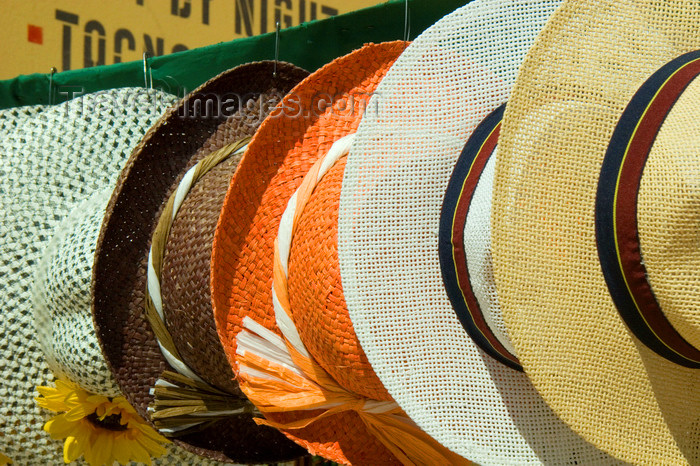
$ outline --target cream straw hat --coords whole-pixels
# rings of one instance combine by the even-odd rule
[[[94,328],[91,309],[91,297],[92,269],[96,245],[106,208],[112,193],[112,187],[96,192],[89,198],[77,204],[70,213],[56,228],[36,268],[33,290],[35,322],[39,344],[55,377],[69,380],[94,394],[113,397],[121,394],[101,351]],[[155,464],[199,464],[210,465],[219,464],[191,453],[173,444],[168,444],[168,454],[153,459]],[[60,460],[60,447],[42,459],[47,462]]]
[[[465,329],[445,287],[439,259],[439,234],[443,202],[450,178],[465,143],[488,115],[507,100],[521,61],[559,1],[476,1],[445,17],[416,39],[396,62],[378,88],[369,109],[376,105],[377,112],[367,112],[359,127],[348,158],[340,201],[338,249],[343,289],[354,328],[375,372],[394,399],[424,431],[458,454],[482,464],[605,464],[615,461],[579,437],[554,414],[537,393],[525,375],[480,350]],[[490,198],[487,186],[493,175],[493,165],[488,172],[473,171],[470,178],[482,187],[472,206],[472,223],[480,227],[481,243],[465,245],[485,268],[491,263],[487,227]],[[483,273],[481,283],[472,284],[485,298],[482,306],[497,327],[498,303],[491,278]],[[507,341],[507,334],[501,330],[501,339]]]
[[[95,192],[90,198],[78,203],[70,213],[56,228],[36,268],[33,286],[33,306],[38,342],[54,375],[60,378],[67,379],[93,393],[111,397],[121,395],[119,389],[107,365],[96,337],[92,316],[90,294],[95,247],[107,204],[112,191],[111,187]]]
[[[700,3],[667,1],[567,1],[550,21],[524,63],[505,114],[497,164],[492,222],[495,279],[508,332],[526,372],[552,409],[585,438],[616,457],[638,464],[698,464],[700,460],[700,325],[698,214],[698,188],[700,184],[700,85],[697,53],[685,55],[700,48]]]
[[[175,97],[156,91],[125,88],[91,94],[51,107],[26,107],[0,111],[0,137],[4,167],[0,175],[0,211],[3,217],[3,233],[0,237],[0,279],[5,316],[0,321],[0,356],[3,375],[0,387],[0,450],[17,464],[52,464],[61,462],[62,443],[53,439],[41,429],[50,414],[35,403],[35,386],[45,384],[53,378],[38,340],[34,320],[32,292],[35,267],[42,259],[45,249],[58,226],[75,207],[102,189],[112,186],[133,147]],[[198,460],[175,447],[168,446],[169,454],[154,462],[200,464]]]

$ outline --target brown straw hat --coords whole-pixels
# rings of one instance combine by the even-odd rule
[[[290,198],[314,163],[329,151],[336,141],[355,132],[371,95],[387,71],[406,46],[405,42],[370,44],[323,67],[297,86],[277,109],[277,117],[266,120],[254,137],[231,183],[216,232],[212,261],[212,296],[218,331],[230,362],[240,377],[236,354],[238,345],[236,339],[241,331],[246,317],[279,334],[273,303],[272,287],[274,245],[283,212]],[[356,411],[346,411],[332,414],[310,423],[302,422],[309,417],[309,413],[291,409],[289,413],[265,413],[268,420],[282,428],[285,434],[314,453],[336,462],[358,464],[376,464],[397,463],[397,459],[368,429]],[[367,392],[383,400],[390,400],[366,362],[362,365],[360,347],[346,346],[348,356],[361,364],[352,366],[354,374],[332,369],[342,351],[324,355],[320,347],[313,349],[314,354],[348,392],[361,391],[360,377],[368,376],[371,387]],[[344,345],[342,338],[353,332],[347,314],[341,323],[332,324],[332,319],[326,319],[326,329],[335,340],[336,349]],[[296,328],[305,333],[306,342],[314,339],[314,329],[308,328],[311,321],[300,320]],[[302,288],[312,286],[308,277],[296,283]],[[318,289],[312,287],[305,292],[315,295]],[[342,306],[330,307],[328,312],[338,311]],[[329,289],[328,284],[317,284],[322,288]],[[294,429],[287,427],[296,422]],[[318,266],[327,261],[324,257]]]
[[[209,293],[209,266],[212,238],[226,189],[245,145],[244,138],[252,136],[271,108],[308,73],[290,64],[277,63],[277,76],[273,77],[274,62],[260,62],[239,66],[212,79],[186,97],[151,129],[132,155],[120,177],[106,213],[97,249],[94,271],[93,310],[98,336],[107,360],[122,391],[139,413],[192,452],[215,459],[238,462],[276,462],[298,457],[304,452],[275,430],[255,424],[252,419],[253,408],[238,388],[215,331]],[[221,414],[208,419],[184,399],[192,396],[192,385],[200,400],[207,400],[208,415],[215,411]],[[182,199],[183,187],[194,173],[192,190]],[[204,175],[200,162],[214,166]],[[157,238],[151,251],[152,237],[159,221]],[[167,219],[174,217],[168,236]],[[150,254],[153,258],[153,269],[148,271]],[[211,156],[224,159],[218,166]],[[184,377],[165,370],[192,375]],[[163,316],[159,318],[156,311],[162,307]],[[165,321],[165,331],[157,325]]]
[[[552,409],[587,440],[616,457],[635,464],[700,464],[700,243],[698,239],[700,170],[700,79],[700,6],[697,2],[567,0],[549,21],[524,63],[504,115],[494,182],[492,226],[495,279],[508,332],[526,373]]]

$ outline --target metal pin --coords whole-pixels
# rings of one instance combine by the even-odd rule
[[[152,89],[152,71],[148,64],[149,53],[147,51],[143,53],[144,76],[144,81],[145,85],[144,87],[148,89]]]
[[[273,77],[276,78],[278,77],[277,68],[278,61],[279,55],[279,51],[280,29],[280,22],[278,21],[276,22],[275,45],[274,63],[273,72]]]
[[[404,23],[404,41],[408,41],[410,36],[410,13],[408,5],[408,0],[405,0]]]
[[[49,84],[49,105],[53,105],[53,83],[54,75],[57,71],[56,67],[52,67],[50,71]]]

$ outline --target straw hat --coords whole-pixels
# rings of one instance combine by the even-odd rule
[[[97,248],[94,271],[93,307],[98,336],[107,360],[123,393],[143,417],[152,420],[161,431],[189,450],[212,459],[242,462],[276,462],[298,457],[304,452],[274,429],[259,427],[252,420],[253,407],[238,388],[215,331],[209,295],[209,266],[212,238],[227,186],[241,156],[245,138],[254,134],[259,124],[284,94],[305,76],[306,72],[289,64],[277,63],[277,77],[273,76],[274,62],[260,62],[240,66],[213,78],[185,98],[156,124],[143,139],[123,170],[107,210]],[[205,401],[207,410],[203,413],[197,404]]]
[[[697,54],[683,55],[700,48],[700,6],[695,2],[623,1],[569,1],[552,18],[524,63],[505,116],[494,190],[493,227],[494,271],[506,325],[524,369],[552,409],[585,438],[615,456],[634,463],[673,464],[700,462],[700,391],[697,272],[697,210],[694,199],[697,190],[699,90]]]
[[[25,107],[0,111],[0,140],[5,168],[2,173],[0,208],[4,221],[4,233],[0,238],[0,280],[2,284],[4,317],[0,322],[0,332],[3,336],[0,353],[2,375],[0,386],[0,438],[1,450],[17,464],[45,464],[60,461],[62,444],[41,430],[49,414],[35,403],[35,386],[45,384],[53,378],[38,340],[34,322],[32,291],[34,267],[41,262],[46,247],[56,228],[70,213],[75,206],[88,199],[97,191],[113,185],[125,161],[138,140],[161,114],[165,107],[175,101],[175,96],[143,89],[124,88],[85,95],[54,107]],[[157,461],[193,463],[193,459],[180,450],[170,447],[170,454]]]
[[[388,395],[369,365],[354,333],[344,301],[337,261],[337,211],[345,161],[354,135],[350,134],[335,141],[327,153],[317,160],[304,177],[299,187],[291,197],[281,218],[274,249],[272,301],[281,338],[246,316],[243,322],[244,330],[237,335],[237,360],[242,388],[263,412],[298,411],[301,418],[291,422],[265,421],[270,425],[286,429],[308,425],[334,413],[355,411],[372,435],[403,464],[443,464],[462,465],[471,463],[446,449],[419,429]],[[378,393],[369,395],[374,384]],[[343,377],[336,377],[341,367]],[[376,457],[368,462],[381,461]]]
[[[482,270],[480,282],[471,283],[496,334],[507,348],[509,336],[498,328],[498,298],[488,271],[490,256],[487,232],[491,171],[482,172],[494,146],[480,160],[479,170],[452,173],[468,138],[490,135],[500,115],[488,116],[508,99],[520,61],[559,2],[476,1],[451,13],[422,34],[404,52],[381,83],[372,102],[379,109],[363,117],[348,157],[340,202],[338,226],[338,250],[343,288],[353,326],[376,374],[395,400],[424,431],[453,451],[480,464],[571,464],[575,461],[602,464],[614,461],[575,434],[553,413],[514,364],[484,352],[463,327],[461,310],[451,300],[440,266],[440,225],[451,213],[441,213],[449,183],[462,187],[465,173],[480,189],[470,207],[470,228],[461,247],[471,252],[470,265]]]
[[[69,380],[92,393],[112,397],[120,395],[119,389],[107,366],[96,336],[92,318],[90,292],[95,248],[106,206],[112,191],[111,187],[96,192],[89,198],[77,204],[69,214],[56,228],[35,269],[33,288],[33,308],[38,342],[55,377]]]
[[[366,107],[370,96],[394,61],[407,46],[399,41],[366,46],[323,67],[297,86],[279,106],[277,118],[267,120],[255,135],[232,181],[217,228],[212,259],[212,283],[214,308],[220,337],[243,388],[272,424],[313,453],[341,463],[364,464],[397,463],[396,459],[356,411],[347,410],[347,402],[367,403],[373,407],[394,405],[373,375],[352,335],[352,328],[338,301],[327,308],[320,304],[303,310],[304,293],[319,299],[325,292],[337,293],[339,284],[332,270],[333,252],[317,250],[315,267],[331,266],[327,282],[300,293],[313,279],[308,275],[296,277],[293,269],[305,268],[303,246],[293,254],[290,275],[290,292],[296,294],[290,303],[296,308],[294,317],[282,322],[272,303],[280,301],[283,291],[272,293],[275,239],[285,207],[316,161],[330,152],[341,153],[356,129],[363,114],[372,111]],[[301,370],[280,334],[286,338],[299,333],[292,352],[301,355],[307,368],[313,367],[313,375]],[[332,231],[307,230],[300,225],[297,230],[302,236],[312,235],[332,248]],[[314,331],[302,316],[324,317],[322,327]],[[329,390],[342,399],[333,410],[325,407]],[[281,376],[294,378],[295,389],[271,374],[275,366],[282,371]],[[350,361],[345,377],[332,367],[338,361]],[[250,330],[244,350],[240,338],[243,324]],[[320,314],[340,311],[337,322]],[[327,222],[332,208],[319,206]],[[315,344],[311,341],[323,332],[331,334]],[[285,360],[287,368],[298,367],[297,371],[285,369],[274,361]],[[332,198],[334,193],[318,186]],[[339,173],[335,172],[335,187],[336,191]],[[319,104],[319,98],[325,98],[326,103]],[[370,383],[362,390],[362,381]],[[289,413],[274,412],[281,409]]]
[[[38,342],[55,377],[69,381],[93,394],[113,398],[121,394],[101,352],[93,324],[90,295],[94,254],[102,222],[112,191],[112,187],[96,192],[89,198],[76,204],[68,216],[57,226],[36,267],[33,288],[34,314]],[[165,455],[153,459],[155,464],[220,464],[198,456],[172,444],[167,444]],[[44,461],[53,461],[61,458],[59,449]]]

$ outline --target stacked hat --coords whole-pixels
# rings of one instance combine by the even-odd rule
[[[338,239],[340,270],[349,313],[359,340],[376,374],[394,399],[424,431],[452,450],[481,464],[604,464],[616,462],[572,431],[554,414],[518,367],[517,356],[508,352],[510,344],[499,314],[498,294],[489,271],[491,262],[488,231],[494,156],[501,116],[521,62],[559,1],[476,1],[450,14],[423,33],[405,50],[379,86],[369,107],[378,109],[365,115],[350,148],[340,200]],[[478,327],[469,322],[470,312],[478,319]],[[489,342],[502,353],[486,348]],[[481,333],[491,329],[488,339]],[[441,232],[448,220],[450,228]]]
[[[299,457],[305,452],[274,429],[253,423],[254,407],[239,390],[216,333],[209,294],[209,276],[212,238],[226,190],[249,138],[280,98],[309,73],[286,63],[258,62],[239,66],[214,78],[187,96],[152,127],[132,155],[121,174],[107,209],[97,248],[94,267],[93,308],[98,338],[120,389],[142,417],[151,421],[161,432],[189,450],[212,459],[240,462],[277,462]]]
[[[113,189],[109,188],[94,193],[91,197],[77,204],[70,213],[56,228],[37,265],[33,287],[34,297],[34,311],[38,342],[54,375],[58,379],[54,384],[67,390],[61,395],[76,396],[87,391],[92,397],[102,397],[103,402],[118,405],[121,394],[101,352],[94,328],[91,309],[91,288],[94,253],[104,214]],[[82,451],[64,458],[68,460],[82,455],[91,464],[101,464],[121,455],[135,452],[134,445],[142,445],[140,440],[119,445],[118,437],[130,429],[110,429],[111,425],[103,423],[99,427],[107,430],[80,444]],[[172,444],[167,444],[168,454],[154,458],[156,464],[215,464]],[[131,429],[147,429],[152,438],[156,434],[144,425],[144,421],[132,418]],[[41,387],[39,392],[50,396],[55,392],[49,388]],[[74,422],[72,435],[80,432],[80,422]],[[100,443],[106,438],[113,438],[112,447]],[[150,453],[156,456],[162,447],[154,447]],[[46,461],[55,459],[60,455],[56,450]],[[48,428],[49,433],[55,433],[54,428]],[[42,405],[46,398],[37,399]],[[162,444],[165,439],[160,438],[157,443]]]
[[[492,222],[495,279],[508,332],[525,371],[552,409],[583,437],[618,458],[637,464],[697,464],[700,460],[700,367],[697,204],[700,143],[697,122],[700,116],[699,93],[700,6],[695,2],[627,1],[574,1],[567,1],[552,18],[525,61],[505,113],[496,171]]]
[[[373,91],[390,66],[406,45],[403,41],[366,46],[325,66],[301,83],[277,108],[278,116],[265,122],[253,139],[232,181],[217,229],[212,266],[215,311],[219,333],[230,359],[237,369],[242,387],[268,419],[265,423],[276,426],[311,452],[342,463],[365,464],[395,463],[406,455],[388,439],[411,423],[408,418],[393,419],[397,408],[373,375],[358,345],[342,347],[354,338],[349,320],[342,315],[342,303],[305,307],[304,295],[323,300],[327,290],[338,289],[339,283],[331,268],[325,282],[312,287],[304,265],[299,265],[296,276],[290,268],[290,284],[298,276],[298,294],[291,299],[292,288],[286,289],[287,278],[279,275],[287,260],[273,253],[278,231],[283,234],[284,208],[305,196],[292,194],[301,185],[313,190],[325,153],[327,168],[345,152]],[[322,229],[303,231],[301,243],[309,246],[308,234],[334,249],[332,230]],[[319,248],[314,267],[318,270],[333,264],[333,253]],[[360,362],[344,375],[332,368],[338,358]],[[338,192],[341,171],[336,171],[329,189],[318,188],[333,198]],[[414,426],[425,448],[441,449],[439,445]],[[332,220],[332,208],[318,205],[316,209],[326,223]],[[378,426],[378,419],[384,416],[394,425],[390,431]],[[325,326],[314,330],[307,320],[321,317]],[[338,312],[339,324],[319,314]],[[324,331],[328,333],[318,342],[311,342]],[[277,241],[281,249],[284,240],[280,237]],[[288,221],[295,214],[286,214]],[[373,410],[375,416],[365,414]]]
[[[139,139],[175,98],[162,92],[142,89],[125,88],[86,95],[53,107],[27,107],[2,111],[2,148],[6,165],[2,175],[0,207],[4,215],[5,232],[0,240],[2,261],[0,267],[4,292],[3,296],[6,315],[0,324],[0,332],[4,337],[0,350],[5,373],[1,389],[4,397],[0,407],[0,434],[3,452],[17,464],[48,463],[60,458],[62,446],[41,429],[50,414],[35,404],[35,386],[48,383],[53,377],[45,358],[34,322],[32,291],[35,268],[40,262],[47,263],[45,249],[60,223],[66,219],[74,208],[98,192],[113,185],[126,159]],[[166,462],[181,461],[193,464],[195,460],[180,449],[168,446],[169,454],[161,459]],[[82,324],[91,322],[89,307],[80,310],[87,319]],[[94,347],[87,343],[77,349],[82,352]],[[80,281],[83,292],[88,290],[85,281]]]
[[[66,218],[57,226],[36,267],[33,286],[33,306],[38,342],[44,353],[47,363],[56,377],[68,380],[93,393],[111,397],[121,394],[106,363],[95,334],[91,310],[90,293],[95,247],[106,205],[112,192],[111,187],[96,192],[89,198],[77,204]]]

